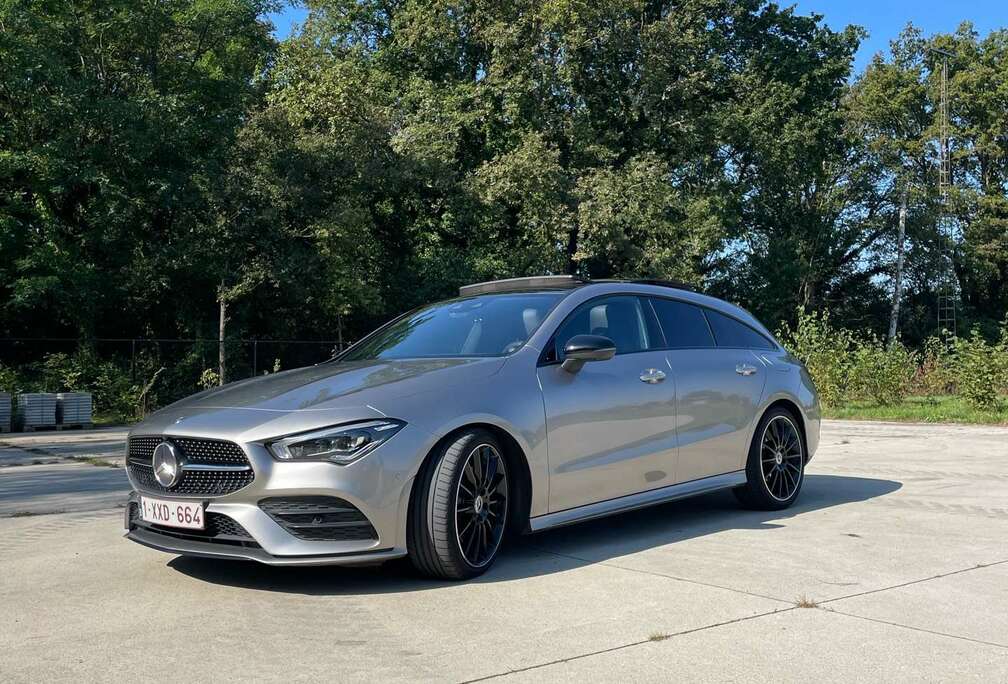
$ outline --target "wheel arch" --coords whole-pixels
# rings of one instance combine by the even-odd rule
[[[771,402],[763,411],[757,424],[773,409],[778,408],[785,410],[792,415],[795,419],[803,441],[805,449],[805,462],[807,463],[811,456],[807,435],[806,423],[804,413],[796,402],[786,397],[781,397]]]
[[[523,533],[527,531],[531,508],[533,482],[527,454],[516,437],[510,432],[499,425],[487,422],[473,421],[455,427],[441,437],[430,447],[410,485],[411,490],[407,509],[408,515],[412,515],[412,502],[418,491],[418,478],[426,474],[430,463],[437,453],[461,433],[473,429],[482,429],[492,434],[501,443],[509,472],[513,474],[517,494],[505,534]]]

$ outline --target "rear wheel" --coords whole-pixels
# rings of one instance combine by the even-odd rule
[[[750,449],[746,469],[747,483],[734,491],[739,500],[747,506],[764,510],[778,510],[790,506],[798,496],[804,479],[804,467],[806,460],[806,448],[796,419],[792,413],[782,408],[773,408],[764,415],[756,429]]]
[[[426,574],[447,579],[466,579],[483,573],[493,564],[505,533],[509,512],[510,480],[503,449],[493,434],[481,429],[471,429],[460,433],[444,444],[433,454],[419,474],[411,504],[408,526],[409,555],[414,565]]]

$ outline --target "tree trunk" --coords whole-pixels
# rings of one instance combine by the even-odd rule
[[[803,308],[807,309],[811,309],[815,306],[817,293],[817,284],[812,275],[802,282],[800,289],[800,303]]]
[[[902,273],[904,262],[905,225],[906,220],[908,197],[907,185],[904,185],[901,191],[898,225],[897,252],[897,258],[891,311],[888,334],[888,344],[891,345],[895,342],[897,333],[899,313],[902,291]]]
[[[578,247],[578,229],[575,227],[568,232],[568,240],[566,248],[566,273],[569,275],[577,275],[577,263],[574,258]]]
[[[225,344],[224,345],[227,316],[227,301],[222,292],[219,298],[220,313],[219,314],[219,351],[218,355],[219,367],[219,385],[225,384],[226,361]]]

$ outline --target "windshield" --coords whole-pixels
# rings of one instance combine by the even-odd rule
[[[439,303],[415,311],[388,325],[349,350],[339,361],[443,357],[497,356],[508,355],[520,349],[555,305],[567,293],[561,292],[538,292],[534,293],[489,294]]]

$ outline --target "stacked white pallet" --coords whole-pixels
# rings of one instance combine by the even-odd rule
[[[92,422],[92,397],[90,393],[64,392],[57,394],[57,410],[60,426],[90,426]]]
[[[11,396],[7,393],[0,392],[0,433],[11,431]]]
[[[24,430],[29,431],[44,428],[56,428],[56,407],[57,401],[56,394],[48,393],[24,393],[17,395],[17,413]]]

